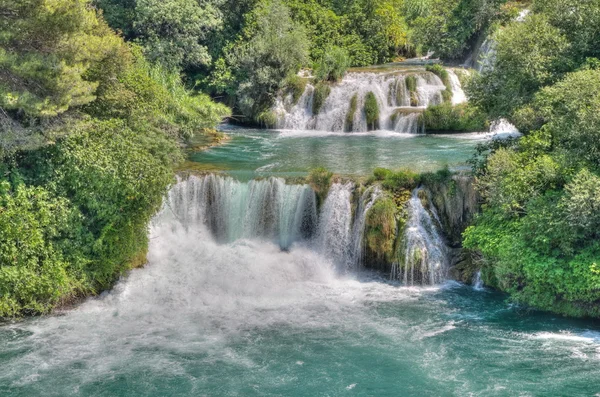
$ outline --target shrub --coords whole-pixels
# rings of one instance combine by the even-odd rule
[[[347,50],[336,46],[332,46],[326,50],[321,58],[314,66],[316,78],[321,81],[325,81],[336,82],[342,79],[350,65],[350,58]]]
[[[419,175],[409,170],[404,170],[392,171],[382,168],[377,168],[374,172],[374,176],[376,180],[381,181],[384,188],[393,192],[399,192],[403,190],[412,190],[417,187],[419,180]]]
[[[386,179],[391,173],[392,175],[392,171],[389,170],[384,168],[376,168],[373,173],[376,180],[378,181],[382,181]]]
[[[76,260],[79,255],[75,253],[80,247],[80,239],[75,235],[81,228],[81,214],[71,206],[68,200],[54,197],[49,191],[40,187],[27,187],[21,184],[12,190],[8,182],[0,182],[0,208],[0,314],[0,318],[25,314],[47,313],[61,299],[75,292],[78,288],[77,277],[81,277],[80,270],[84,263]]]
[[[440,64],[434,64],[432,65],[427,65],[426,70],[438,76],[441,80],[446,88],[442,93],[443,101],[447,103],[452,101],[453,92],[448,71]]]
[[[326,169],[322,167],[311,170],[308,177],[308,182],[315,192],[320,204],[324,201],[328,193],[329,189],[331,185],[333,174]]]
[[[296,105],[304,93],[306,86],[308,82],[307,80],[297,75],[292,75],[287,78],[285,82],[284,81],[286,91],[292,95],[293,104]]]
[[[411,106],[418,106],[419,104],[418,96],[417,91],[417,80],[416,76],[412,75],[408,75],[410,76],[406,76],[405,80],[406,86],[410,96],[410,100]]]
[[[257,116],[257,120],[260,124],[269,129],[276,128],[278,123],[278,116],[275,111],[271,110],[266,110]]]
[[[354,123],[354,118],[357,110],[358,104],[358,94],[354,94],[351,99],[348,112],[346,116],[345,127],[345,131],[350,133],[353,129]]]
[[[388,259],[392,257],[394,250],[394,244],[396,236],[397,226],[396,216],[397,212],[397,208],[393,199],[389,197],[385,197],[376,201],[367,214],[366,221],[367,232],[366,236],[369,249],[376,254],[379,258]]]
[[[365,99],[364,109],[366,117],[367,126],[369,130],[375,130],[379,128],[379,120],[380,112],[378,104],[377,99],[373,92],[369,92]]]
[[[467,103],[456,105],[454,106],[448,102],[443,104],[430,106],[423,112],[423,119],[426,131],[461,132],[481,132],[485,131],[489,128],[487,116],[477,108]]]
[[[331,92],[331,87],[326,83],[318,82],[315,87],[314,90],[312,109],[313,115],[318,115],[320,111],[326,100]]]

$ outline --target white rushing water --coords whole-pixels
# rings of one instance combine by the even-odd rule
[[[482,278],[481,270],[478,270],[475,274],[473,278],[472,285],[473,283],[473,288],[478,291],[482,291],[485,289],[484,284]]]
[[[343,273],[355,271],[364,264],[365,247],[364,240],[367,213],[382,193],[379,187],[372,187],[364,191],[360,197],[355,197],[356,186],[352,183],[333,183],[319,212],[317,210],[315,192],[307,185],[289,185],[281,178],[271,178],[243,183],[231,178],[211,174],[203,177],[192,176],[174,186],[169,195],[163,219],[169,214],[175,222],[185,228],[197,228],[201,225],[219,244],[230,243],[240,240],[251,240],[275,243],[283,250],[290,250],[294,244],[299,244],[320,254],[335,266],[337,270]],[[439,284],[445,280],[443,241],[428,211],[423,209],[416,193],[409,203],[410,220],[405,233],[407,247],[406,259],[411,273],[403,278],[410,285],[420,284],[431,285]]]
[[[231,178],[217,176],[212,174],[199,178],[193,176],[177,184],[169,194],[168,205],[177,219],[188,227],[200,223],[208,228],[218,242],[225,243],[231,242],[244,238],[256,238],[279,243],[281,249],[287,249],[295,242],[310,238],[317,222],[316,196],[308,185],[287,185],[283,179],[273,178],[242,183]]]
[[[331,91],[317,115],[313,113],[313,105],[315,88],[309,83],[298,102],[294,105],[291,94],[284,98],[279,98],[274,109],[279,118],[277,128],[288,130],[312,130],[336,132],[367,132],[369,128],[364,110],[365,100],[369,93],[373,93],[377,101],[379,109],[379,129],[414,134],[422,132],[422,126],[419,122],[419,114],[428,106],[443,103],[442,93],[446,88],[440,78],[431,72],[421,71],[398,71],[389,73],[348,73],[341,82],[331,86]],[[459,79],[452,70],[448,70],[453,91],[452,103],[456,104],[466,102],[466,97],[460,85]],[[408,76],[416,79],[416,90],[412,98],[407,85]],[[349,117],[351,110],[351,99],[356,96],[356,110],[353,118]],[[348,118],[352,120],[351,127],[348,122]]]
[[[405,285],[438,284],[446,280],[448,268],[448,250],[440,231],[439,220],[434,207],[428,210],[424,207],[420,197],[421,194],[427,195],[425,190],[415,189],[409,203],[409,217],[404,237],[402,249],[404,253],[403,261],[399,264],[399,268],[393,270],[393,275],[403,281]]]

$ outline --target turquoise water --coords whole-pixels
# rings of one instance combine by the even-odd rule
[[[450,282],[437,287],[411,288],[387,280],[387,275],[365,272],[339,274],[334,260],[313,242],[297,243],[285,252],[277,244],[253,239],[218,245],[202,223],[190,216],[184,225],[168,205],[151,224],[148,266],[130,272],[112,291],[61,314],[0,326],[0,396],[600,396],[600,323],[567,319],[514,307],[503,295]],[[444,137],[402,137],[383,134],[348,136],[234,130],[230,143],[196,155],[196,161],[222,168],[243,179],[264,175],[304,175],[308,169],[322,165],[338,173],[365,174],[377,166],[433,170],[445,165],[461,168],[482,136]]]
[[[229,245],[217,245],[201,230],[182,230],[165,221],[153,227],[148,267],[133,271],[114,291],[61,315],[0,327],[0,396],[314,396],[593,396],[600,392],[600,325],[517,309],[506,302],[504,296],[452,283],[434,288],[405,288],[369,272],[346,277],[337,274],[328,259],[301,245],[284,253],[274,244],[243,240]]]
[[[388,132],[346,134],[342,133],[324,133],[312,131],[270,131],[234,129],[227,132],[232,139],[224,144],[196,154],[191,157],[193,161],[209,165],[213,168],[225,170],[230,174],[244,180],[266,176],[304,176],[311,168],[324,167],[337,174],[368,175],[377,167],[384,167],[392,169],[407,168],[418,172],[438,170],[447,165],[454,169],[464,169],[469,168],[466,163],[472,156],[476,145],[489,137],[483,134],[463,134],[451,136],[417,135]]]

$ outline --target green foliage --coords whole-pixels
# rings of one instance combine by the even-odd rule
[[[430,132],[434,131],[449,132],[482,132],[488,129],[487,115],[475,107],[467,103],[460,104],[454,106],[448,102],[443,104],[430,106],[424,111],[423,116],[426,131]]]
[[[304,93],[308,80],[297,75],[291,75],[284,81],[286,91],[292,95],[293,105],[297,104]]]
[[[375,130],[379,128],[379,122],[380,112],[378,103],[376,97],[373,92],[369,92],[365,98],[364,111],[366,116],[367,128],[370,130]]]
[[[148,63],[137,46],[129,46],[100,19],[86,1],[29,1],[1,3],[0,61],[4,66],[0,72],[1,112],[0,154],[2,158],[0,188],[0,317],[7,317],[46,313],[78,296],[97,292],[110,287],[121,273],[143,262],[147,246],[147,227],[151,218],[161,206],[163,197],[173,180],[173,167],[182,160],[180,141],[218,123],[229,111],[225,106],[216,104],[207,96],[193,93],[184,86],[178,73]]]
[[[489,261],[485,271],[497,287],[510,293],[515,301],[538,308],[572,316],[600,316],[600,309],[596,302],[600,299],[600,273],[598,267],[600,256],[600,247],[596,240],[589,240],[585,246],[578,248],[577,253],[557,255],[556,249],[551,251],[543,250],[550,240],[554,241],[569,237],[570,230],[561,226],[556,214],[551,212],[554,207],[550,203],[550,207],[542,206],[544,214],[535,213],[523,219],[508,219],[489,210],[477,220],[476,226],[466,230],[464,243],[465,247],[479,249]],[[538,234],[531,236],[532,226]],[[530,236],[536,237],[532,242]],[[542,211],[541,207],[535,211]]]
[[[77,239],[69,240],[80,227],[81,216],[69,203],[66,199],[56,198],[43,188],[20,185],[11,190],[10,183],[0,182],[0,270],[0,318],[23,314],[44,313],[49,311],[60,299],[73,293],[78,284],[76,277],[83,263],[75,257],[68,257],[67,247],[78,243]]]
[[[337,82],[342,79],[350,65],[350,61],[348,53],[345,49],[335,46],[327,49],[320,60],[314,65],[316,80],[325,81]]]
[[[331,87],[326,83],[320,82],[315,85],[314,90],[312,107],[312,111],[313,115],[318,115],[321,109],[331,92]]]
[[[324,202],[327,195],[332,182],[333,173],[330,172],[324,168],[320,167],[310,171],[308,178],[307,177],[308,182],[315,192],[320,203]]]
[[[442,81],[446,88],[442,93],[444,103],[452,102],[453,91],[452,93],[452,88],[448,71],[440,64],[435,64],[431,65],[427,65],[426,70],[438,76]]]
[[[405,77],[405,82],[408,93],[409,91],[410,98],[410,102],[411,106],[415,107],[419,105],[419,101],[417,91],[417,77],[414,75],[409,75]]]
[[[411,191],[416,188],[419,182],[419,175],[409,170],[403,170],[393,171],[381,168],[377,168],[374,172],[374,176],[377,181],[381,181],[383,188],[391,192],[396,193],[407,190]]]
[[[593,60],[584,57],[595,52],[586,41],[594,35],[595,29],[581,25],[582,12],[587,9],[592,22],[596,15],[587,8],[588,2],[571,1],[569,10],[550,0],[548,3],[536,2],[535,10],[542,13],[531,16],[521,25],[512,25],[500,34],[499,55],[495,68],[477,79],[472,87],[478,100],[489,94],[484,105],[491,114],[511,115],[527,136],[517,141],[492,145],[484,163],[476,162],[479,189],[485,201],[484,212],[465,233],[464,243],[467,248],[478,250],[484,255],[487,277],[499,288],[510,293],[514,300],[538,308],[572,316],[599,316],[600,282],[598,267],[600,256],[599,236],[600,158],[600,145],[598,135],[600,128],[600,75]],[[503,89],[523,86],[516,98]],[[564,26],[581,26],[580,32],[571,32]],[[577,71],[564,73],[578,67]]]
[[[219,93],[226,93],[234,105],[247,119],[256,120],[257,116],[272,106],[277,91],[283,87],[285,78],[297,73],[302,65],[307,64],[309,43],[304,28],[292,20],[288,7],[279,0],[263,0],[249,13],[245,17],[245,26],[238,39],[224,50],[224,60],[220,62],[221,68],[214,71],[210,79],[211,86]]]
[[[559,28],[561,32],[565,35],[571,44],[569,51],[569,58],[575,61],[576,64],[580,64],[588,57],[600,58],[600,49],[597,44],[600,40],[600,32],[597,27],[600,26],[600,3],[596,0],[538,0],[534,2],[534,11],[545,15],[553,25]]]
[[[396,216],[398,211],[394,200],[390,197],[385,197],[377,200],[368,212],[366,216],[366,237],[368,248],[380,258],[388,260],[393,256],[394,250],[394,246],[397,230],[397,225]]]
[[[409,17],[409,25],[413,28],[410,36],[416,45],[428,50],[433,50],[436,56],[446,59],[459,59],[464,55],[477,33],[497,19],[502,17],[501,6],[507,1],[501,0],[484,1],[480,0],[467,1],[457,0],[406,0],[404,5],[405,11]]]
[[[600,125],[600,70],[584,69],[567,75],[563,80],[552,86],[544,88],[535,97],[529,108],[534,120],[527,123],[532,128],[539,128],[543,125],[544,130],[552,137],[552,143],[567,150],[579,159],[589,161],[595,167],[600,167],[600,135],[597,130]]]
[[[265,111],[258,115],[257,117],[257,121],[263,126],[267,128],[276,128],[278,122],[278,118],[277,113],[271,110],[265,110]]]
[[[346,114],[345,127],[345,132],[349,132],[353,131],[355,114],[358,108],[358,94],[354,94],[351,99],[350,102],[348,113]]]
[[[101,118],[120,118],[128,121],[132,125],[145,123],[150,124],[152,128],[158,128],[169,133],[176,138],[187,139],[207,128],[211,128],[220,123],[223,118],[229,115],[230,111],[225,105],[214,103],[207,95],[193,93],[184,86],[179,75],[158,65],[152,66],[143,57],[138,49],[134,47],[132,63],[117,78],[99,92],[98,99],[88,106],[85,110],[91,115]]]
[[[209,64],[211,60],[207,47],[203,43],[207,40],[209,31],[220,27],[222,22],[218,10],[211,1],[205,1],[201,3],[196,0],[136,0],[135,13],[135,19],[133,25],[136,36],[144,46],[145,52],[151,61],[160,63],[169,69],[182,68],[187,69]]]
[[[3,109],[18,112],[21,118],[34,117],[50,117],[63,113],[71,108],[87,104],[95,99],[95,91],[102,82],[113,78],[123,60],[121,55],[124,45],[120,38],[113,33],[102,20],[98,19],[94,10],[89,8],[86,0],[58,0],[50,2],[41,0],[26,0],[17,2],[10,0],[1,0],[0,41],[0,105]],[[98,64],[112,64],[112,70],[105,70],[106,74],[102,75],[90,73]]]
[[[493,67],[478,76],[474,77],[466,88],[471,102],[493,116],[511,116],[515,110],[529,102],[540,88],[554,82],[569,69],[569,60],[566,56],[570,45],[567,39],[559,29],[552,25],[544,15],[531,15],[523,22],[514,22],[497,34],[496,59]]]

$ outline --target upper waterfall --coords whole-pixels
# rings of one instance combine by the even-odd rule
[[[374,128],[368,125],[367,115],[365,111],[365,105],[370,95],[376,99],[378,111],[377,129],[415,134],[421,132],[423,128],[420,118],[421,112],[430,105],[441,104],[444,100],[443,93],[448,88],[436,74],[423,70],[408,70],[376,73],[368,72],[356,72],[348,73],[341,82],[331,85],[329,93],[319,110],[315,108],[315,85],[307,84],[303,94],[295,104],[292,94],[282,96],[277,100],[274,111],[277,116],[277,128],[291,130],[312,130],[336,132],[366,132]],[[453,70],[447,69],[453,104],[464,103],[467,99],[461,87],[460,82]]]

